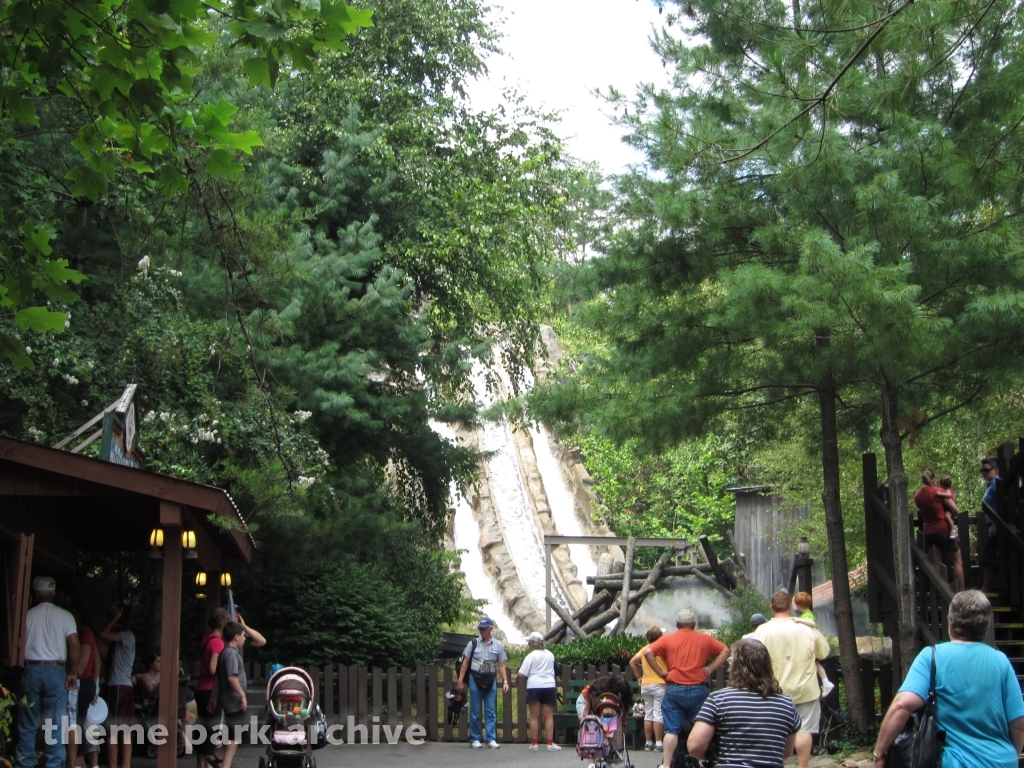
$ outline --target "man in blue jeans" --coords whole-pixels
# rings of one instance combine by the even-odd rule
[[[478,624],[480,638],[472,640],[466,647],[456,686],[458,690],[464,689],[467,675],[469,679],[470,699],[469,730],[471,748],[481,749],[480,707],[484,708],[485,741],[488,747],[494,749],[501,748],[496,739],[496,705],[497,679],[501,679],[504,693],[509,691],[509,681],[505,662],[507,658],[502,643],[492,638],[493,621],[485,616]]]
[[[661,659],[661,666],[668,670],[665,676],[666,688],[662,704],[662,714],[664,722],[663,768],[670,768],[682,732],[692,726],[709,692],[707,682],[715,671],[726,662],[730,654],[729,648],[714,637],[696,632],[696,616],[691,609],[683,609],[677,615],[676,632],[664,635],[644,650],[648,664],[653,668],[658,668],[656,658]]]
[[[35,741],[41,718],[44,726],[44,750],[46,758],[46,768],[63,768],[66,755],[64,737],[60,730],[62,717],[68,714],[68,690],[75,689],[80,649],[75,620],[71,613],[53,604],[56,584],[53,578],[40,576],[33,580],[32,586],[37,605],[27,611],[26,622],[25,667],[22,676],[22,699],[18,705],[18,724],[19,738],[15,758],[15,768],[34,768],[36,762]],[[71,671],[65,674],[65,664]]]

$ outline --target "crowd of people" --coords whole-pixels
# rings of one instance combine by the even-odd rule
[[[135,672],[137,639],[130,627],[130,613],[123,605],[113,605],[106,625],[97,633],[90,626],[83,609],[49,577],[40,575],[32,581],[33,605],[26,614],[25,664],[21,679],[22,693],[17,709],[18,736],[13,768],[36,768],[36,737],[41,725],[52,724],[67,731],[44,738],[45,768],[76,768],[80,761],[86,768],[96,768],[100,749],[97,739],[83,738],[100,701],[107,706],[102,732],[109,734],[112,726],[134,726],[137,713],[155,713],[161,682],[161,658],[158,652],[145,655],[139,673]],[[235,725],[244,725],[246,679],[241,650],[246,641],[257,647],[267,642],[259,632],[247,626],[239,613],[232,620],[226,608],[213,610],[201,648],[202,669],[195,693],[195,705],[186,706],[185,723],[200,719],[210,734],[220,723],[228,726],[229,741],[218,748],[209,739],[196,747],[197,768],[230,768],[237,745]],[[108,768],[131,768],[133,740],[106,738]]]
[[[751,632],[730,647],[697,630],[697,616],[689,609],[678,613],[675,633],[654,628],[647,634],[648,644],[629,661],[644,700],[646,750],[662,752],[662,768],[708,761],[708,765],[735,768],[781,768],[785,759],[795,753],[800,768],[807,768],[821,717],[821,700],[834,687],[819,665],[830,653],[828,642],[817,629],[802,595],[799,604],[783,589],[772,595],[770,620],[758,613],[751,617]],[[988,597],[976,589],[956,593],[948,612],[950,642],[921,651],[881,724],[873,756],[875,768],[884,768],[889,749],[914,713],[923,707],[932,686],[936,692],[938,727],[946,733],[942,768],[1012,768],[1024,744],[1024,698],[1015,672],[1005,654],[983,643],[993,617]],[[470,738],[472,747],[497,746],[494,715],[495,683],[481,685],[471,674],[493,674],[508,685],[504,648],[492,637],[493,625],[485,618],[481,623],[481,638],[467,646],[458,681],[461,687],[469,674],[471,693]],[[516,680],[526,679],[532,750],[538,750],[542,723],[549,750],[555,750],[553,714],[557,699],[555,659],[537,632],[529,638],[530,649]],[[588,683],[576,703],[581,722],[605,694],[613,693],[627,712],[632,705],[633,689],[624,675],[610,674]],[[729,662],[729,687],[711,692],[708,684],[717,669]],[[934,683],[929,676],[933,653],[936,667]],[[481,736],[479,709],[484,710],[485,728]],[[672,762],[677,749],[686,751],[683,759]]]

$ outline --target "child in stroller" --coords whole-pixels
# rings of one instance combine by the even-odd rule
[[[286,765],[293,765],[302,768],[316,768],[316,760],[312,755],[312,747],[307,732],[307,721],[318,713],[315,698],[315,689],[312,678],[299,667],[283,667],[272,674],[267,684],[267,705],[268,721],[272,728],[266,755],[260,758],[259,768],[279,768]]]
[[[604,768],[615,763],[625,768],[631,768],[625,736],[627,714],[632,710],[632,690],[627,680],[621,675],[609,675],[596,680],[588,686],[586,702],[580,724],[577,743],[577,753],[581,759],[590,760],[594,768]]]

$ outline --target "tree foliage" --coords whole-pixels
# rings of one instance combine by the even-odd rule
[[[327,649],[345,663],[425,660],[441,625],[465,611],[459,580],[438,550],[450,516],[448,490],[472,482],[477,457],[434,433],[430,420],[474,422],[474,407],[465,395],[471,359],[488,356],[497,342],[520,367],[533,356],[534,325],[557,245],[571,240],[565,212],[573,187],[584,174],[566,157],[547,119],[516,102],[490,114],[473,111],[462,95],[464,82],[483,71],[483,56],[497,41],[477,1],[366,3],[366,12],[331,3],[213,6],[201,12],[173,4],[108,6],[111,18],[83,34],[96,53],[116,46],[111,30],[126,35],[115,63],[101,56],[75,71],[59,56],[73,36],[53,40],[59,72],[32,101],[40,125],[27,125],[9,109],[20,74],[1,65],[6,110],[0,115],[2,234],[14,271],[23,270],[30,245],[85,280],[74,291],[59,283],[45,315],[21,316],[64,332],[34,336],[3,315],[0,327],[25,359],[0,369],[0,432],[50,445],[111,402],[129,381],[139,384],[140,440],[153,469],[227,488],[256,532],[259,562],[236,582],[254,626],[291,626],[270,604],[303,605],[317,632],[354,632]],[[281,631],[274,640],[298,659],[324,658]],[[6,27],[1,27],[2,56],[17,56]],[[327,597],[365,584],[350,600]],[[391,649],[372,648],[398,632]],[[39,222],[41,230],[21,231],[22,222]],[[103,561],[95,572],[108,576],[113,563]]]

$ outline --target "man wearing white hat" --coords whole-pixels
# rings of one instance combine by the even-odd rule
[[[75,619],[69,612],[53,604],[57,582],[51,577],[39,576],[32,581],[32,588],[37,604],[27,612],[25,657],[25,666],[22,676],[22,698],[18,706],[18,721],[19,739],[15,757],[15,768],[33,768],[36,762],[35,741],[41,718],[44,725],[61,726],[61,716],[67,715],[68,703],[67,692],[76,686],[80,647]],[[44,740],[45,768],[63,768],[66,753],[61,732],[48,728]]]
[[[665,676],[666,688],[662,704],[664,727],[663,768],[671,768],[673,755],[683,732],[692,726],[709,692],[707,684],[714,672],[726,662],[730,654],[730,648],[714,638],[696,631],[697,617],[691,609],[683,609],[676,616],[676,632],[663,635],[644,649],[644,655],[651,668],[659,668],[655,658],[661,659],[660,667],[668,670]]]

